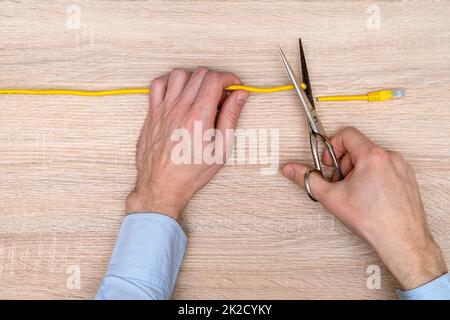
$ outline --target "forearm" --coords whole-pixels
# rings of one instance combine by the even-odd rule
[[[96,295],[96,299],[169,299],[172,294],[179,268],[183,259],[187,238],[179,224],[173,219],[166,216],[154,213],[137,213],[126,216],[120,230],[119,235],[107,271]]]

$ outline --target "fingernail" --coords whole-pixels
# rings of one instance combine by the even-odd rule
[[[242,91],[238,93],[235,99],[236,103],[238,103],[240,105],[244,105],[248,98],[248,93],[244,91]]]
[[[283,173],[287,178],[292,179],[293,179],[294,173],[294,169],[290,166],[288,165],[283,168]]]

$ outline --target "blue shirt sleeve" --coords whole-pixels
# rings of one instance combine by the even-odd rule
[[[450,274],[446,273],[438,278],[417,288],[408,291],[396,290],[402,300],[450,300]]]
[[[116,244],[106,273],[97,292],[96,299],[170,299],[184,254],[187,240],[186,235],[179,224],[173,219],[164,215],[153,213],[134,213],[126,216],[122,224]]]

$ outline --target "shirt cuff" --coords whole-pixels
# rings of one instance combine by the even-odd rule
[[[96,297],[98,299],[170,299],[176,279],[184,254],[187,241],[187,237],[177,221],[167,216],[155,213],[134,213],[126,216],[121,226],[118,238],[110,260],[109,266]]]
[[[399,289],[396,291],[402,300],[450,300],[450,274],[446,273],[438,278],[417,288],[407,291],[403,291]]]

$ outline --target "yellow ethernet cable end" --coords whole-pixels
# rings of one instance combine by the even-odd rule
[[[370,92],[365,95],[347,95],[327,96],[317,97],[317,101],[321,102],[340,101],[359,101],[378,102],[385,101],[405,96],[406,94],[405,90],[399,89],[392,89],[390,90],[381,90]]]

